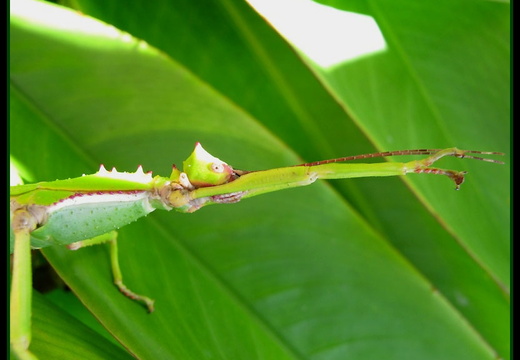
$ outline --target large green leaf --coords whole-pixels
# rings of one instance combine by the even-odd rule
[[[188,1],[120,2],[74,1],[78,13],[45,3],[21,1],[11,3],[10,54],[10,150],[13,158],[28,168],[33,181],[71,177],[93,172],[100,163],[130,172],[138,166],[168,176],[172,162],[180,164],[198,140],[212,153],[240,169],[260,169],[374,150],[370,142],[385,149],[454,146],[508,152],[508,87],[507,6],[464,1],[467,16],[459,23],[452,21],[456,34],[470,36],[476,25],[484,24],[487,36],[479,44],[484,62],[497,61],[497,72],[487,71],[482,63],[450,55],[427,42],[407,43],[406,33],[441,42],[446,38],[441,21],[449,21],[453,5],[440,3],[435,10],[386,8],[379,2],[370,2],[390,48],[388,52],[326,71],[299,58],[291,47],[244,2],[230,0],[200,3]],[[111,282],[107,248],[100,246],[72,252],[59,248],[45,249],[44,254],[83,303],[131,354],[141,359],[274,358],[436,359],[441,358],[484,359],[509,356],[509,199],[508,167],[454,159],[443,164],[470,171],[467,182],[458,193],[448,181],[431,176],[334,182],[334,189],[325,183],[263,196],[232,205],[211,207],[192,214],[157,212],[119,231],[121,264],[127,285],[156,299],[156,312],[149,315],[139,306],[121,295]],[[474,82],[458,79],[460,63]],[[402,13],[414,18],[416,25],[395,18]],[[478,109],[465,105],[457,95],[463,93]],[[99,23],[84,14],[98,18],[129,33]],[[479,16],[485,9],[492,9],[494,17]],[[420,27],[427,20],[441,25]],[[455,51],[472,50],[451,44]]]

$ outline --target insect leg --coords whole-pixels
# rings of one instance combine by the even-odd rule
[[[110,259],[114,282],[114,283],[123,294],[133,300],[140,302],[146,306],[149,312],[154,312],[154,300],[142,295],[135,293],[126,287],[126,286],[123,282],[123,278],[119,263],[117,241],[117,231],[111,231],[111,232],[89,239],[73,243],[68,245],[69,249],[74,250],[87,246],[109,242],[110,244]]]
[[[13,256],[13,265],[10,300],[10,342],[12,351],[21,359],[36,360],[37,358],[28,350],[31,339],[31,320],[32,298],[32,276],[30,246],[30,233],[37,226],[31,214],[24,209],[15,212],[13,218],[13,231],[15,235],[15,240]]]

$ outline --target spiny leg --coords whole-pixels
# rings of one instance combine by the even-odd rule
[[[123,278],[119,263],[117,241],[117,231],[113,231],[90,239],[77,242],[68,245],[68,249],[75,250],[87,246],[110,242],[110,259],[114,281],[114,283],[123,294],[131,299],[139,302],[145,305],[150,313],[154,311],[154,300],[146,296],[135,293],[126,287],[123,282]]]
[[[456,186],[456,190],[460,190],[460,186],[464,181],[465,179],[464,175],[468,172],[464,171],[446,170],[444,169],[428,167],[420,167],[413,169],[413,172],[417,174],[423,173],[428,174],[432,174],[443,175],[447,176],[455,182]]]
[[[31,214],[24,210],[18,210],[13,217],[13,231],[15,236],[15,240],[13,256],[13,265],[10,300],[10,342],[12,350],[20,360],[38,360],[28,349],[31,341],[32,282],[31,256],[30,249],[30,232],[37,226]]]

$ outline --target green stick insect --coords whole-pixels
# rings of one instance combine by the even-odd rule
[[[13,263],[10,314],[11,349],[21,359],[37,359],[28,349],[31,338],[31,248],[39,248],[56,245],[67,245],[71,250],[106,242],[110,242],[110,257],[115,284],[124,295],[143,304],[150,312],[154,311],[154,301],[146,296],[135,293],[124,285],[118,261],[116,230],[158,209],[193,212],[207,205],[234,203],[246,198],[269,192],[310,184],[319,179],[337,179],[376,176],[389,176],[424,173],[446,175],[454,181],[458,190],[464,179],[465,172],[430,167],[434,162],[446,156],[475,159],[496,163],[500,161],[469,155],[473,154],[504,155],[497,152],[467,151],[454,148],[393,151],[347,157],[261,171],[245,171],[237,170],[206,152],[198,142],[194,151],[183,164],[182,172],[174,166],[170,177],[153,176],[140,168],[134,173],[107,171],[102,165],[97,173],[76,178],[24,185],[12,186],[10,192],[11,222],[10,247],[14,256]],[[403,163],[391,162],[364,164],[342,162],[353,160],[397,155],[431,155],[423,159]]]

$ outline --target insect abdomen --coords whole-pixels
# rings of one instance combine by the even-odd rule
[[[88,239],[120,228],[142,217],[155,210],[149,203],[149,193],[145,191],[119,194],[91,194],[67,199],[48,207],[46,223],[32,232],[31,246],[36,247],[41,247],[55,245],[66,245],[74,242]]]

